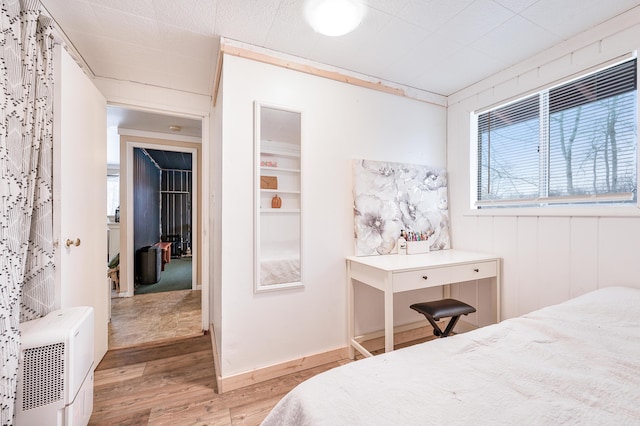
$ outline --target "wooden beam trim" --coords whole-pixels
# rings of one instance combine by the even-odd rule
[[[216,106],[217,98],[218,93],[221,79],[222,71],[223,59],[224,55],[222,41],[221,42],[218,51],[216,67],[215,75],[214,90],[212,102],[214,107]]]
[[[404,90],[386,85],[380,81],[376,82],[369,81],[343,74],[338,72],[326,70],[314,66],[299,63],[274,57],[266,54],[235,46],[221,44],[221,52],[231,55],[293,70],[316,76],[322,77],[333,80],[386,93],[404,97],[408,97]]]
[[[216,387],[217,393],[222,394],[222,379],[220,371],[220,362],[219,355],[217,347],[213,324],[210,323],[209,332],[211,339],[212,350],[213,356],[215,375],[216,381]]]

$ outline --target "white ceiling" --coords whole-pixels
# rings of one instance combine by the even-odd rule
[[[221,37],[296,56],[394,83],[446,96],[639,5],[640,0],[356,0],[365,4],[366,14],[360,26],[352,33],[334,39],[315,33],[304,20],[304,0],[40,0],[95,76],[141,83],[210,96],[213,92],[217,57]]]
[[[448,95],[640,4],[640,0],[357,0],[366,4],[366,14],[359,28],[345,36],[335,38],[318,35],[305,23],[303,10],[304,0],[41,0],[96,76],[132,81],[207,95],[212,95],[218,44],[220,36],[360,73],[387,81],[443,95]]]

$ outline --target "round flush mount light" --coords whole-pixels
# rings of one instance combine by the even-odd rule
[[[363,4],[357,0],[307,0],[305,11],[307,21],[316,32],[329,36],[340,36],[348,33],[356,29],[362,20],[365,8]]]

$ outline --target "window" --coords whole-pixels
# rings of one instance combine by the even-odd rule
[[[635,203],[637,184],[637,128],[636,91],[637,83],[636,60],[633,59],[559,86],[548,89],[512,103],[481,113],[477,117],[478,166],[477,206],[540,206],[550,204],[600,203]]]
[[[114,216],[116,209],[120,205],[119,196],[119,175],[107,175],[107,216]]]

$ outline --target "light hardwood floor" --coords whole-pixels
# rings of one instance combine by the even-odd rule
[[[348,361],[336,362],[221,394],[216,393],[215,377],[210,336],[205,335],[141,347],[110,350],[95,371],[94,404],[90,425],[258,425],[283,395],[295,386],[308,378]]]
[[[259,425],[274,406],[287,392],[301,382],[322,372],[351,361],[347,359],[327,364],[221,394],[217,393],[210,335],[205,335],[161,343],[109,351],[95,371],[94,404],[90,425],[233,425]],[[430,336],[425,339],[398,345],[397,348],[434,338]]]
[[[182,292],[158,293],[120,300],[122,309],[111,317],[114,336],[110,336],[109,350],[95,370],[94,404],[89,425],[259,425],[276,403],[293,387],[314,375],[351,361],[346,359],[302,371],[221,394],[217,393],[213,358],[210,335],[201,335],[199,293],[187,290]],[[197,326],[187,331],[191,336],[176,337],[182,333],[176,333],[178,320],[167,316],[167,306],[184,313],[184,318],[197,317]],[[434,338],[429,327],[408,333],[405,338],[396,335],[396,349]],[[383,338],[362,343],[375,354],[381,352],[384,345]],[[156,298],[165,300],[164,313],[152,307],[151,301]],[[195,309],[198,315],[185,313]],[[147,300],[143,296],[153,296]]]
[[[179,290],[169,292],[142,294],[124,298],[112,298],[111,319],[109,326],[109,349],[115,349],[171,340],[177,338],[198,336],[203,334],[201,316],[201,290]]]

